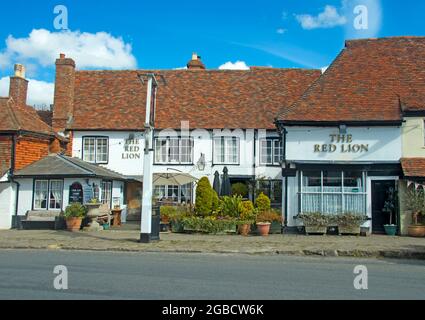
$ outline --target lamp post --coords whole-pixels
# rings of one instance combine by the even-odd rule
[[[147,74],[147,87],[146,110],[146,115],[144,128],[145,130],[145,143],[143,169],[143,194],[142,205],[141,224],[140,243],[150,243],[152,239],[152,208],[153,186],[153,136],[154,126],[155,104],[155,94],[157,86],[157,82],[154,74]],[[143,83],[144,83],[143,79],[140,74],[139,76]]]

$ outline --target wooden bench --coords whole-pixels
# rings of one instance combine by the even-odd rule
[[[66,223],[61,212],[59,211],[28,211],[25,218],[21,220],[21,228],[24,230],[61,230],[66,228]]]

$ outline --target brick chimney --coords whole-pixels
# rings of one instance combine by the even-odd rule
[[[56,74],[54,98],[53,115],[52,123],[55,131],[62,132],[67,128],[67,126],[72,119],[74,107],[75,70],[76,65],[74,59],[66,58],[65,54],[60,54],[60,58],[56,60]]]
[[[14,101],[17,106],[26,106],[27,100],[28,84],[28,80],[25,79],[25,67],[20,64],[16,64],[14,67],[15,74],[10,79],[9,95]]]
[[[192,58],[188,63],[187,66],[188,69],[193,70],[205,70],[206,68],[202,61],[201,62],[201,58],[197,53],[193,53]]]

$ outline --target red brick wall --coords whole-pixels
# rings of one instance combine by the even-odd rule
[[[60,58],[56,60],[56,74],[55,87],[54,100],[53,119],[52,124],[55,131],[64,131],[66,127],[66,123],[68,119],[73,113],[75,78],[75,62],[71,59],[67,58],[62,54]]]
[[[11,166],[11,157],[12,137],[10,136],[0,136],[0,175],[7,171]]]
[[[48,155],[50,147],[50,143],[49,139],[44,139],[32,137],[23,136],[18,138],[16,149],[16,158],[15,169],[18,170],[23,168],[35,162]]]

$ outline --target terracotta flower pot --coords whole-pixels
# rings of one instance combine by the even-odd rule
[[[411,237],[425,237],[425,225],[410,225],[408,228],[408,235]]]
[[[256,223],[258,231],[261,236],[267,236],[269,235],[271,223]]]
[[[80,230],[82,222],[82,218],[71,217],[66,219],[67,230],[72,232],[76,232]]]
[[[248,236],[248,235],[250,232],[251,227],[250,224],[242,224],[244,225],[239,225],[238,230],[240,235],[244,236]]]

